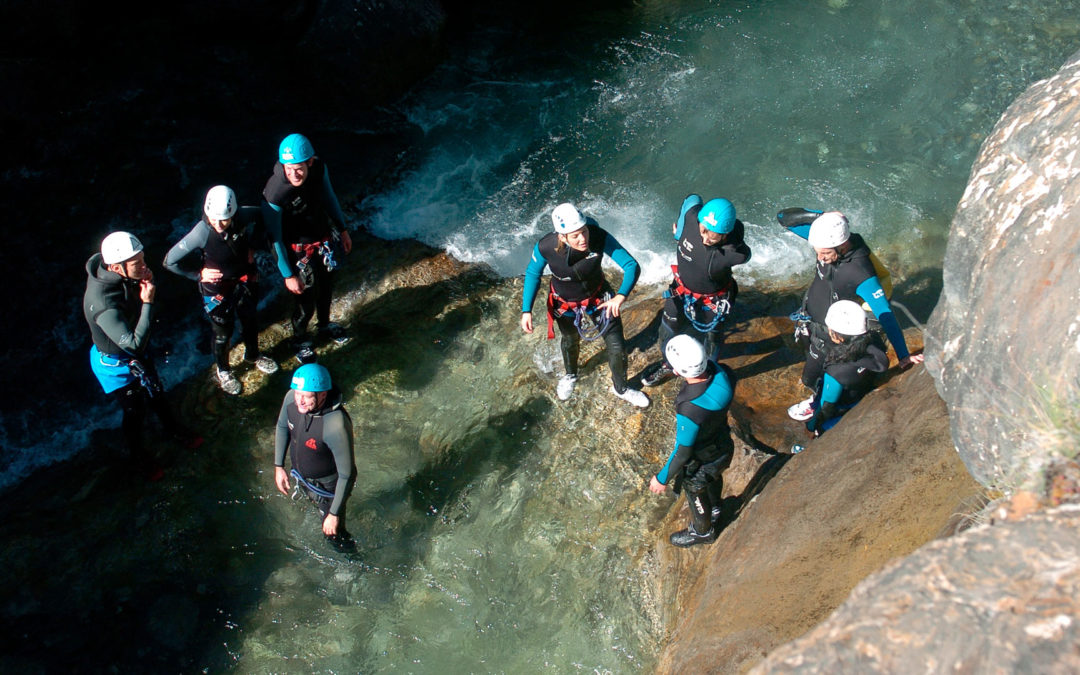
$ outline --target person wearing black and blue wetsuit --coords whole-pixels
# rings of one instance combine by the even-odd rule
[[[649,488],[655,494],[663,494],[667,485],[671,485],[676,494],[684,487],[691,514],[691,521],[688,527],[671,535],[669,540],[674,546],[684,547],[713,542],[718,534],[712,520],[714,497],[719,500],[722,487],[722,472],[730,463],[734,448],[727,414],[734,395],[735,377],[730,369],[709,359],[702,344],[689,335],[679,335],[669,340],[665,348],[665,356],[673,371],[685,380],[675,400],[676,424],[675,447],[661,471],[651,478]]]
[[[100,252],[93,255],[86,264],[87,284],[83,302],[84,315],[90,328],[93,344],[90,350],[91,369],[105,392],[117,401],[123,410],[122,432],[135,468],[152,481],[161,479],[163,471],[145,449],[142,434],[146,408],[150,407],[158,417],[166,431],[182,441],[190,449],[197,447],[203,439],[184,432],[173,416],[154,366],[148,354],[156,291],[153,274],[146,263],[142,243],[130,233],[120,231],[109,234],[101,243]]]
[[[283,401],[276,427],[274,461],[276,486],[282,494],[290,495],[289,475],[284,468],[286,454],[291,458],[293,476],[299,489],[318,507],[323,517],[322,532],[335,543],[346,543],[350,538],[345,525],[346,504],[355,481],[356,473],[353,449],[353,433],[351,419],[343,406],[341,392],[332,384],[329,372],[322,365],[311,363],[298,367],[292,378],[290,388]]]
[[[924,356],[910,354],[901,329],[873,264],[870,250],[860,235],[851,232],[847,218],[839,212],[829,212],[819,215],[810,223],[803,222],[788,226],[783,217],[785,212],[780,212],[780,221],[794,234],[808,240],[815,251],[817,262],[815,276],[806,294],[802,311],[808,316],[808,357],[802,380],[807,387],[814,388],[823,357],[824,340],[828,339],[824,319],[829,307],[838,300],[864,301],[877,319],[896,352],[900,368],[905,369],[922,362]],[[804,421],[813,415],[813,396],[806,400],[792,406],[787,413],[794,419]]]
[[[813,416],[806,421],[806,429],[817,437],[833,426],[874,387],[877,375],[886,371],[889,363],[884,344],[876,333],[868,331],[866,314],[857,302],[840,300],[831,305],[825,318],[828,337],[822,349],[823,357],[814,364],[821,369],[809,375],[815,378]]]
[[[526,333],[533,333],[532,308],[545,267],[552,271],[547,301],[548,339],[554,339],[553,323],[558,326],[561,336],[561,349],[565,372],[556,387],[559,400],[568,400],[576,387],[580,340],[583,335],[589,340],[602,336],[606,347],[614,394],[637,407],[647,407],[650,399],[642,392],[627,386],[626,377],[627,362],[620,313],[622,304],[633,288],[640,273],[637,262],[615,239],[591,218],[586,219],[573,204],[565,203],[555,208],[552,214],[554,230],[536,244],[526,271],[522,301],[521,328]],[[603,255],[609,256],[623,271],[622,283],[614,295],[602,271]]]
[[[165,269],[197,282],[206,316],[210,319],[213,334],[212,351],[215,360],[218,385],[229,395],[239,395],[243,389],[240,381],[233,375],[229,361],[229,347],[237,318],[240,324],[242,340],[245,348],[244,359],[266,374],[278,371],[278,364],[260,352],[256,317],[257,297],[257,270],[254,260],[254,229],[261,225],[260,209],[253,207],[239,208],[234,190],[221,184],[208,190],[204,204],[203,216],[185,236],[170,249],[164,261]]]
[[[329,338],[343,345],[351,339],[341,326],[330,321],[330,314],[333,285],[333,271],[336,267],[335,252],[338,242],[346,255],[352,250],[352,244],[344,214],[330,182],[327,166],[315,153],[310,141],[302,134],[290,134],[284,138],[279,147],[279,160],[263,191],[263,214],[278,266],[288,291],[299,297],[292,318],[293,338],[298,357],[303,361],[311,360],[313,344],[306,338],[307,326],[314,315],[317,320],[317,335],[321,338]]]
[[[737,219],[734,207],[728,199],[714,199],[704,204],[700,195],[691,194],[684,200],[679,217],[672,229],[677,244],[676,265],[672,266],[674,278],[666,293],[660,332],[661,354],[668,340],[677,334],[692,334],[704,340],[706,350],[712,360],[718,359],[722,338],[722,324],[732,309],[738,292],[738,285],[732,274],[732,267],[745,263],[751,258],[751,248],[745,243],[743,223]],[[670,366],[665,361],[641,380],[645,386],[653,386],[673,376]]]

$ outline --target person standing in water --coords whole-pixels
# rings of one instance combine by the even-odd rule
[[[264,373],[270,374],[278,371],[278,364],[272,359],[260,353],[256,315],[257,302],[257,271],[254,261],[254,228],[259,224],[259,209],[254,207],[239,208],[234,190],[220,184],[210,189],[205,198],[203,216],[185,236],[170,249],[164,261],[165,269],[197,282],[205,313],[211,324],[213,334],[212,351],[216,366],[216,380],[225,394],[238,395],[242,392],[242,385],[232,372],[229,360],[229,349],[236,321],[239,320],[245,352],[243,358]]]
[[[592,218],[586,219],[572,203],[563,203],[556,207],[551,216],[554,230],[536,243],[525,274],[520,325],[525,334],[534,332],[532,308],[545,267],[551,269],[551,277],[547,301],[548,339],[554,339],[553,325],[557,325],[561,335],[561,351],[565,371],[557,385],[557,397],[564,402],[572,396],[578,378],[578,359],[581,338],[604,340],[611,374],[613,394],[637,407],[644,408],[650,404],[649,398],[639,390],[628,387],[626,380],[627,360],[620,314],[621,307],[634,286],[639,275],[638,263],[621,245]],[[600,265],[605,254],[622,268],[623,278],[619,290],[613,294]]]
[[[689,335],[678,335],[667,342],[664,355],[675,373],[685,380],[675,399],[676,427],[675,446],[663,468],[651,478],[649,488],[654,494],[663,494],[669,484],[675,493],[684,488],[692,517],[688,527],[669,536],[671,544],[680,547],[711,543],[717,538],[717,532],[712,520],[714,497],[718,502],[722,488],[722,472],[730,464],[734,447],[728,422],[728,410],[733,398],[736,377],[729,368],[709,360],[702,344]]]
[[[345,526],[346,504],[356,478],[351,419],[342,404],[342,392],[332,384],[329,371],[322,365],[310,363],[298,367],[292,378],[290,388],[283,401],[276,426],[274,461],[276,487],[283,495],[290,496],[290,474],[284,467],[286,455],[290,456],[292,465],[291,475],[296,481],[296,489],[303,493],[317,506],[322,516],[322,531],[334,544],[347,544],[351,538]]]
[[[174,418],[152,360],[148,354],[156,291],[153,274],[146,262],[142,244],[136,236],[119,230],[106,236],[101,243],[100,252],[93,255],[86,263],[87,283],[83,301],[84,315],[89,326],[93,343],[90,350],[91,369],[105,392],[119,404],[123,411],[122,431],[134,468],[153,482],[161,479],[164,471],[146,449],[142,437],[146,408],[152,409],[166,431],[191,450],[201,445],[202,439],[183,430]]]

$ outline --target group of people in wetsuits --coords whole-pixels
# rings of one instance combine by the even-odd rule
[[[330,321],[334,272],[340,256],[351,252],[352,242],[326,167],[305,135],[291,133],[279,143],[278,160],[263,190],[261,206],[240,206],[233,188],[218,184],[206,193],[202,217],[167,253],[163,267],[196,283],[211,330],[216,383],[228,395],[240,395],[244,389],[229,360],[230,344],[237,321],[244,347],[242,362],[268,375],[279,370],[279,364],[260,350],[259,339],[256,250],[269,247],[286,290],[296,297],[291,319],[293,348],[300,363],[280,411],[275,442],[275,485],[289,495],[290,480],[284,469],[285,454],[291,454],[296,485],[318,505],[323,515],[323,532],[329,537],[344,541],[349,539],[343,521],[346,500],[356,475],[350,422],[326,368],[314,362],[317,341],[346,344],[351,338],[341,326]],[[123,434],[134,470],[150,480],[159,480],[164,472],[144,446],[142,430],[147,408],[154,411],[165,429],[193,450],[203,439],[182,429],[172,414],[149,352],[156,288],[140,239],[127,231],[111,232],[87,263],[87,285],[83,304],[93,341],[90,353],[91,368],[105,392],[121,404]],[[311,318],[316,318],[315,340],[307,334]]]
[[[241,361],[268,375],[279,370],[279,364],[259,349],[256,251],[266,239],[285,287],[297,299],[291,316],[292,342],[299,363],[278,415],[275,438],[275,486],[284,494],[304,494],[321,509],[323,533],[335,543],[351,544],[344,522],[345,505],[356,478],[351,421],[327,369],[314,361],[316,343],[306,333],[311,319],[316,318],[316,339],[344,344],[351,338],[341,326],[330,321],[333,279],[339,256],[351,252],[352,242],[326,167],[304,135],[290,134],[282,142],[260,206],[240,206],[233,189],[219,184],[207,192],[201,218],[166,254],[165,268],[196,283],[211,330],[216,383],[229,396],[241,395],[243,388],[230,363],[230,342],[238,321],[244,350]],[[677,251],[672,281],[664,296],[660,341],[663,359],[642,378],[640,385],[651,388],[676,375],[684,380],[675,402],[676,434],[674,450],[648,487],[654,492],[685,489],[692,514],[689,527],[671,535],[672,544],[684,547],[714,541],[721,473],[730,461],[733,447],[727,414],[735,388],[734,372],[718,362],[724,325],[739,291],[731,269],[750,260],[751,252],[731,201],[688,196],[672,229]],[[869,250],[842,214],[789,209],[778,214],[782,225],[811,244],[817,255],[816,274],[797,319],[796,335],[809,354],[801,379],[813,394],[787,411],[817,436],[828,429],[874,385],[874,375],[888,369],[885,348],[858,301],[864,301],[892,343],[903,369],[922,358],[909,354]],[[615,396],[641,409],[650,406],[650,397],[629,382],[620,309],[638,280],[639,268],[632,255],[607,230],[566,202],[551,212],[553,231],[537,241],[525,274],[520,325],[526,334],[534,331],[532,308],[545,270],[551,270],[546,309],[548,339],[559,329],[564,371],[555,388],[559,401],[572,398],[577,382],[580,341],[603,339]],[[88,262],[84,312],[92,334],[91,368],[105,392],[121,404],[123,435],[135,468],[153,481],[164,473],[143,445],[142,428],[147,408],[153,410],[166,430],[192,449],[203,440],[179,427],[166,403],[160,380],[148,354],[156,288],[140,240],[129,232],[111,232]],[[618,290],[609,285],[601,266],[605,255],[623,270]],[[284,469],[286,454],[293,460],[290,473]]]
[[[690,195],[684,201],[671,231],[677,243],[673,279],[664,296],[660,338],[663,360],[642,377],[642,386],[655,386],[676,375],[684,380],[675,400],[676,444],[662,469],[650,479],[649,490],[662,495],[670,484],[676,493],[685,488],[692,519],[686,528],[669,536],[672,544],[683,548],[716,540],[722,472],[731,461],[733,445],[726,415],[734,395],[735,377],[730,368],[718,362],[724,325],[739,291],[731,269],[751,259],[743,228],[730,201]],[[777,215],[782,225],[811,244],[817,257],[816,274],[796,315],[796,340],[808,350],[802,379],[812,396],[788,408],[789,417],[805,423],[808,432],[819,437],[874,386],[876,376],[889,366],[883,342],[867,318],[870,311],[894,347],[902,370],[922,360],[921,355],[910,355],[869,249],[842,213],[786,209]],[[559,327],[564,371],[555,388],[559,401],[572,397],[578,378],[577,361],[581,340],[604,339],[614,395],[640,408],[649,407],[649,396],[629,384],[620,309],[640,276],[637,263],[609,232],[568,202],[553,209],[553,231],[537,241],[525,273],[521,321],[523,332],[534,332],[532,309],[545,268],[551,273],[546,305],[548,339],[554,339],[554,325]],[[615,291],[601,269],[605,254],[622,269],[622,282]]]

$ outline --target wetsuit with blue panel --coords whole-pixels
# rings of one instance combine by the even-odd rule
[[[712,246],[705,245],[700,233],[698,217],[703,207],[702,197],[693,193],[685,199],[674,232],[674,238],[677,242],[677,264],[673,266],[674,280],[664,295],[666,299],[663,309],[661,343],[665,343],[676,334],[693,334],[701,339],[710,358],[716,359],[720,348],[722,323],[732,308],[738,292],[738,286],[730,269],[751,260],[751,248],[745,243],[743,223],[736,219],[732,231],[724,235],[720,242]]]
[[[139,280],[120,275],[109,269],[98,252],[86,263],[87,283],[83,301],[84,315],[90,328],[93,344],[90,350],[91,369],[106,394],[118,402],[123,411],[122,430],[126,445],[137,468],[143,470],[151,468],[152,462],[143,444],[142,431],[147,406],[151,408],[169,433],[179,435],[181,430],[168,405],[153,362],[148,356],[154,305],[141,299]]]
[[[876,333],[869,333],[859,336],[847,337],[845,343],[837,343],[827,338],[824,347],[824,357],[819,361],[823,368],[812,387],[814,391],[814,416],[806,422],[807,430],[819,436],[838,422],[840,417],[853,407],[874,387],[877,374],[887,371],[889,363],[884,344]]]
[[[254,243],[259,235],[256,230],[261,227],[260,209],[253,207],[242,207],[237,211],[225,232],[219,233],[203,219],[199,220],[188,233],[169,250],[164,262],[165,269],[197,282],[204,309],[213,329],[213,353],[218,370],[230,370],[228,354],[229,346],[236,320],[240,323],[242,340],[245,347],[245,360],[254,361],[260,356],[256,315],[257,301],[256,267],[254,261]],[[224,275],[218,282],[205,282],[200,279],[203,267],[218,270]]]
[[[848,300],[865,303],[877,319],[893,347],[899,361],[908,358],[909,352],[904,336],[871,259],[871,251],[860,235],[852,233],[846,244],[846,249],[833,264],[817,261],[814,278],[805,296],[803,310],[810,318],[808,326],[810,332],[807,364],[801,381],[807,386],[813,389],[823,367],[824,344],[829,338],[823,321],[830,306],[838,300]],[[805,239],[809,238],[810,222],[786,227],[791,232]]]
[[[523,291],[522,312],[531,312],[545,268],[552,270],[547,304],[549,340],[554,337],[552,325],[558,325],[561,337],[561,350],[567,375],[576,375],[581,336],[576,322],[595,320],[601,326],[614,388],[619,395],[626,390],[627,359],[625,352],[623,331],[620,317],[603,317],[593,308],[617,294],[628,297],[641,273],[636,261],[613,236],[600,227],[596,221],[590,217],[585,219],[588,232],[588,247],[584,252],[560,242],[558,233],[549,233],[536,244],[526,271]],[[623,277],[619,290],[613,293],[603,273],[602,261],[605,254],[622,269]],[[589,314],[590,319],[582,318],[581,313]]]
[[[718,501],[722,487],[722,472],[730,463],[734,447],[728,420],[728,409],[732,401],[736,379],[729,367],[709,361],[702,382],[685,382],[676,397],[676,437],[674,449],[656,478],[661,485],[668,485],[672,480],[675,493],[684,487],[691,512],[692,527],[696,535],[709,535],[712,530],[711,513],[714,496]]]
[[[345,217],[330,181],[328,169],[321,159],[313,157],[303,185],[293,186],[286,177],[282,163],[276,164],[263,192],[263,215],[279,271],[284,279],[299,275],[306,285],[299,297],[292,318],[293,335],[303,336],[312,317],[316,316],[319,327],[329,327],[333,279],[332,272],[337,263],[337,242],[346,225]]]

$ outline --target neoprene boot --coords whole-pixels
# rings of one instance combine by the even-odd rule
[[[708,544],[714,542],[717,537],[715,528],[710,528],[706,534],[698,534],[692,524],[688,528],[671,534],[669,539],[671,544],[678,547],[689,547],[700,544]]]

